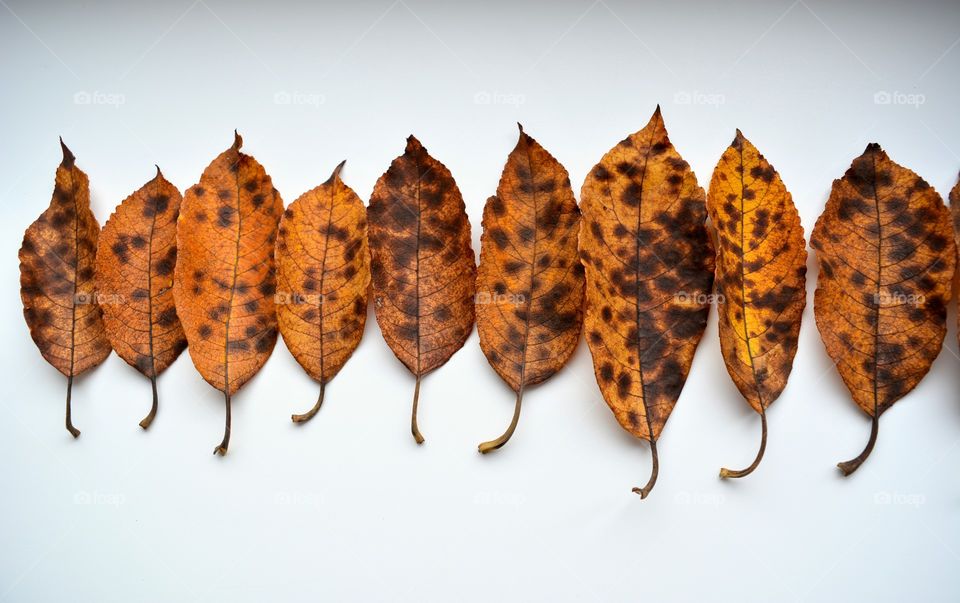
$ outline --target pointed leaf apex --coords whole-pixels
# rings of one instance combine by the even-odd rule
[[[517,125],[520,133],[522,134],[524,133],[524,129],[521,123],[517,121]]]
[[[239,150],[241,148],[243,141],[237,130],[235,128],[234,132],[235,136],[234,140],[233,147],[235,150]]]
[[[407,139],[406,151],[411,151],[424,148],[421,143],[415,136],[411,134]]]
[[[161,178],[163,178],[162,172],[157,164],[155,164],[156,170],[156,177]]]
[[[872,142],[867,145],[865,149],[864,154],[869,153],[883,152],[881,147],[878,143]]]
[[[732,147],[738,150],[742,150],[743,144],[746,140],[739,128],[736,131],[735,137],[731,143]]]
[[[59,138],[61,148],[63,153],[63,157],[61,165],[66,168],[72,168],[75,163],[75,157],[63,141],[62,137]]]
[[[655,116],[661,114],[661,108],[659,104],[659,102],[656,106],[654,114]]]
[[[340,174],[347,160],[343,160],[336,166],[331,175],[327,183],[334,183],[340,180]]]

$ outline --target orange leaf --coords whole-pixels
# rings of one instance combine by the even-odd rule
[[[297,361],[312,378],[320,382],[320,394],[315,406],[305,414],[291,416],[295,423],[305,422],[314,416],[322,404],[325,386],[340,370],[358,346],[365,326],[370,278],[366,226],[366,213],[363,203],[353,190],[340,180],[341,163],[327,182],[303,194],[288,207],[280,223],[276,254],[278,280],[277,309],[280,332],[288,348]]]
[[[517,394],[513,419],[508,429],[500,438],[480,445],[479,450],[484,453],[497,449],[508,441],[516,427],[525,387],[543,382],[562,368],[573,354],[579,341],[583,318],[584,276],[576,248],[580,217],[567,172],[555,158],[520,128],[519,142],[509,156],[495,196],[489,198],[484,209],[480,261],[477,278],[476,312],[480,345],[490,364]]]
[[[429,154],[416,138],[409,136],[404,154],[395,159],[376,183],[368,209],[372,278],[376,317],[386,342],[400,361],[416,376],[411,428],[417,443],[424,441],[417,425],[417,409],[421,377],[442,365],[464,344],[473,326],[476,267],[471,243],[470,226],[461,194],[449,170]]]
[[[150,412],[139,424],[146,430],[156,415],[158,403],[156,379],[186,348],[187,342],[175,309],[172,288],[177,253],[176,240],[176,224],[182,198],[178,189],[163,177],[158,167],[156,177],[125,199],[106,222],[100,236],[96,260],[96,273],[107,336],[120,357],[151,380],[153,400]]]
[[[71,397],[73,378],[103,362],[112,350],[105,334],[101,308],[97,302],[94,263],[99,227],[89,205],[89,183],[87,175],[75,166],[75,157],[60,140],[64,158],[57,169],[54,193],[49,207],[26,230],[19,254],[21,295],[25,317],[31,336],[45,359],[68,378],[65,421],[67,430],[76,438],[80,433],[71,422]]]
[[[581,193],[582,225],[580,235],[580,255],[586,271],[586,295],[585,330],[601,392],[621,426],[635,436],[650,441],[653,466],[648,484],[633,491],[646,498],[658,478],[657,440],[680,394],[707,321],[714,266],[713,246],[706,228],[705,196],[690,168],[670,142],[658,106],[648,125],[612,148],[588,174]]]
[[[190,355],[198,371],[207,382],[224,393],[226,409],[224,440],[213,450],[217,454],[226,454],[230,438],[231,396],[260,370],[273,350],[278,335],[275,303],[276,281],[274,250],[277,228],[283,209],[282,199],[264,169],[253,157],[239,152],[243,139],[236,133],[233,146],[221,154],[204,170],[199,183],[186,191],[178,222],[177,239],[179,257],[175,269],[174,292],[176,308],[189,344]]]
[[[721,469],[720,477],[742,477],[751,473],[762,459],[767,439],[766,409],[783,391],[791,371],[805,302],[806,246],[798,213],[790,195],[776,171],[750,142],[737,130],[736,138],[721,158],[713,174],[707,199],[708,212],[718,234],[715,282],[718,302],[720,343],[727,370],[738,389],[753,409],[760,414],[762,430],[760,448],[754,461],[747,469],[736,471]]]
[[[871,417],[872,427],[867,446],[858,457],[837,465],[846,476],[855,471],[871,452],[877,437],[879,416],[919,383],[940,351],[945,333],[946,306],[950,298],[956,251],[952,235],[950,215],[939,194],[915,173],[893,162],[877,144],[870,144],[839,181],[835,179],[829,200],[814,229],[810,243],[817,253],[820,270],[815,297],[815,319],[826,349],[858,406]]]

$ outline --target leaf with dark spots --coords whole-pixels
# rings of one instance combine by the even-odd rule
[[[580,217],[567,172],[560,163],[521,128],[518,142],[508,157],[495,196],[490,198],[484,210],[480,260],[477,276],[477,325],[481,348],[494,369],[516,394],[514,414],[507,431],[497,439],[479,445],[480,453],[486,453],[501,447],[512,435],[517,425],[523,396],[527,387],[544,381],[556,373],[568,362],[578,344],[583,319],[584,277],[578,266],[577,239]]]
[[[734,141],[721,157],[713,173],[707,198],[708,213],[718,232],[715,281],[719,312],[719,328],[721,348],[727,370],[739,391],[761,419],[761,440],[756,459],[744,470],[721,469],[720,477],[743,477],[750,474],[761,462],[767,440],[767,409],[782,393],[792,369],[806,296],[806,245],[798,212],[788,191],[774,168],[738,130]]]
[[[857,405],[871,418],[871,435],[865,448],[857,458],[837,464],[845,476],[855,472],[875,447],[880,415],[917,385],[939,353],[946,332],[945,307],[950,298],[956,259],[956,248],[951,235],[951,216],[938,193],[915,173],[893,162],[877,144],[871,144],[852,164],[843,177],[835,181],[825,209],[817,222],[811,239],[820,267],[814,306],[816,322],[827,351]]]
[[[424,441],[417,424],[417,410],[421,378],[427,373],[443,365],[465,343],[473,326],[476,265],[471,243],[470,226],[461,194],[449,170],[429,154],[416,138],[409,136],[404,154],[395,159],[374,186],[368,210],[372,280],[376,317],[385,340],[396,356],[416,377],[411,426],[412,433],[418,444]],[[429,249],[424,241],[441,240],[445,250]],[[411,300],[414,307],[408,308],[400,300]],[[447,308],[447,313],[435,312],[440,307]]]
[[[598,336],[588,338],[597,380],[604,398],[621,426],[635,436],[650,441],[653,465],[649,482],[633,491],[646,498],[656,481],[659,464],[656,442],[681,392],[709,314],[709,295],[713,286],[714,251],[706,225],[705,195],[689,167],[670,143],[658,107],[647,126],[610,150],[590,172],[581,191],[583,219],[578,247],[586,274],[585,330]],[[613,250],[622,248],[626,251],[613,257]],[[610,174],[610,178],[598,178],[597,174]]]
[[[176,314],[173,293],[173,269],[176,259],[177,222],[182,198],[178,189],[164,178],[158,166],[156,176],[122,202],[105,224],[100,236],[96,260],[97,285],[101,297],[107,337],[120,357],[151,380],[152,408],[140,424],[145,430],[152,423],[158,408],[157,377],[168,368],[186,347],[186,338]],[[123,254],[123,259],[114,252],[123,240],[129,240],[133,248]]]
[[[213,452],[225,455],[230,441],[232,396],[260,370],[272,352],[277,336],[277,322],[275,301],[276,273],[274,262],[275,235],[284,205],[265,170],[253,157],[240,152],[242,140],[236,132],[233,146],[222,153],[204,170],[198,185],[187,189],[182,205],[177,231],[178,256],[175,267],[173,292],[177,311],[189,344],[189,353],[199,373],[211,385],[224,393],[226,412],[224,438]],[[197,220],[197,214],[217,214],[230,215],[230,220]],[[244,333],[250,325],[258,325],[259,338],[254,342]],[[253,201],[257,194],[264,195],[268,202],[257,204]],[[252,191],[242,184],[250,181],[258,184]],[[200,194],[204,191],[220,191],[220,195]]]
[[[292,355],[308,374],[321,385],[317,402],[308,412],[291,416],[294,423],[302,423],[313,417],[322,405],[326,384],[339,372],[359,344],[365,327],[370,276],[367,237],[366,211],[360,197],[340,179],[341,163],[326,182],[302,195],[291,204],[281,220],[276,252],[277,278],[277,313],[280,333]]]
[[[68,378],[65,419],[66,429],[76,438],[81,433],[72,425],[71,400],[73,378],[103,362],[112,350],[106,334],[94,278],[95,255],[100,228],[90,208],[88,176],[75,165],[75,157],[60,140],[63,159],[56,171],[54,192],[49,207],[26,229],[19,254],[20,292],[25,319],[32,338],[44,359]]]

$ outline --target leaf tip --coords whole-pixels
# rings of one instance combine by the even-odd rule
[[[407,143],[406,147],[406,151],[409,152],[418,150],[423,149],[421,142],[412,134],[407,137],[406,141]]]
[[[735,137],[731,144],[734,148],[741,149],[745,140],[745,138],[739,128],[736,129]]]
[[[865,149],[864,154],[873,153],[882,153],[883,151],[880,145],[876,142],[868,143]]]
[[[162,174],[161,170],[157,164],[155,164],[156,172],[156,177],[159,178],[163,178],[163,174]]]
[[[339,163],[334,169],[328,181],[328,185],[334,183],[340,180],[340,174],[347,160],[345,159]]]
[[[65,144],[61,136],[59,140],[63,155],[63,157],[61,165],[66,168],[72,168],[75,163],[75,157],[73,154]]]
[[[233,149],[238,150],[241,148],[243,141],[236,128],[234,131],[234,138]]]

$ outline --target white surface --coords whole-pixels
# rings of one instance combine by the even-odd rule
[[[833,465],[860,453],[870,424],[854,405],[822,348],[811,313],[816,269],[810,260],[809,302],[791,383],[771,410],[769,450],[757,473],[745,480],[722,483],[717,469],[749,464],[759,441],[759,420],[740,397],[722,366],[714,312],[685,388],[660,442],[660,482],[645,502],[629,491],[649,476],[649,447],[621,430],[599,395],[585,343],[563,373],[528,393],[517,434],[503,450],[483,458],[475,444],[500,434],[509,420],[514,398],[483,359],[475,333],[447,365],[424,380],[420,416],[426,444],[418,449],[408,431],[413,381],[387,348],[373,319],[355,356],[329,386],[324,408],[310,424],[296,428],[288,417],[311,406],[318,390],[279,343],[265,369],[235,398],[233,439],[226,459],[210,455],[223,430],[222,396],[199,378],[186,353],[160,379],[161,411],[147,434],[136,425],[149,408],[149,383],[114,355],[74,386],[74,421],[84,434],[74,442],[63,428],[64,380],[42,360],[29,338],[20,307],[16,254],[25,228],[49,202],[61,134],[92,181],[93,208],[101,223],[124,197],[154,175],[154,162],[183,190],[240,130],[247,150],[265,165],[286,203],[323,180],[346,157],[345,180],[365,199],[410,132],[451,169],[466,199],[477,246],[482,202],[494,191],[519,121],[569,169],[577,196],[586,171],[615,143],[644,125],[659,101],[672,139],[704,185],[738,126],[773,163],[792,192],[808,236],[833,182],[871,140],[946,194],[960,169],[960,124],[957,120],[960,6],[956,2],[823,2],[630,3],[624,0],[442,4],[418,1],[235,4],[224,0],[88,3],[3,0],[0,4],[0,144],[2,400],[0,404],[0,600],[416,600],[783,600],[956,601],[959,593],[960,385],[953,303],[946,345],[928,377],[882,418],[878,447],[857,474],[844,480]],[[891,104],[875,104],[876,92],[900,93]],[[907,93],[924,95],[919,106],[901,104]],[[75,103],[77,92],[90,94],[90,104]]]

